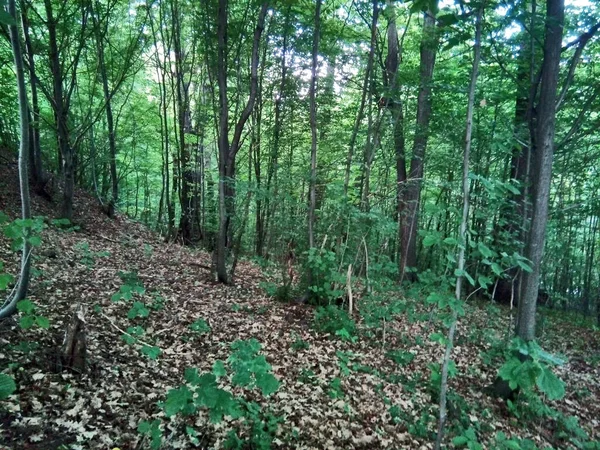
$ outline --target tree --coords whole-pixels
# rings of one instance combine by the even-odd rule
[[[462,185],[462,214],[459,233],[459,248],[457,262],[457,274],[455,286],[455,297],[457,302],[461,302],[462,296],[466,257],[466,250],[468,246],[468,238],[467,231],[469,216],[469,198],[470,192],[469,167],[472,142],[473,122],[473,114],[475,103],[475,96],[479,71],[481,52],[482,24],[483,5],[479,5],[475,17],[476,24],[474,52],[468,95],[464,152],[463,156]],[[439,450],[443,441],[444,429],[447,418],[447,405],[448,371],[458,317],[456,304],[452,313],[452,321],[448,334],[448,341],[442,364],[439,416],[437,435],[435,449]]]
[[[421,193],[421,187],[424,170],[424,161],[429,135],[429,126],[432,109],[432,83],[438,43],[438,37],[436,32],[435,15],[437,5],[424,11],[423,27],[420,48],[420,83],[417,103],[416,126],[413,143],[412,155],[404,192],[404,197],[398,218],[401,222],[400,253],[400,279],[415,280],[414,272],[410,272],[406,269],[415,268],[417,261],[417,247],[418,215]],[[400,165],[402,160],[400,156],[397,160]],[[400,166],[399,172],[403,171]]]
[[[316,199],[317,167],[318,134],[317,131],[317,111],[316,98],[318,57],[320,36],[321,16],[321,10],[322,0],[317,0],[315,12],[314,27],[312,46],[312,54],[311,75],[309,92],[310,112],[311,146],[310,171],[309,196],[308,219],[308,244],[311,249],[315,247],[315,233],[314,229],[315,225]]]
[[[535,339],[535,316],[539,285],[540,273],[548,214],[554,145],[557,93],[559,71],[564,21],[564,0],[547,0],[546,7],[546,27],[544,45],[544,57],[541,74],[539,103],[536,108],[535,150],[533,154],[532,169],[533,190],[531,223],[524,256],[530,260],[533,266],[533,270],[523,274],[523,284],[518,312],[517,335],[527,341]]]
[[[72,96],[76,85],[77,69],[82,51],[85,45],[88,15],[87,9],[83,7],[71,9],[64,2],[61,8],[61,20],[68,14],[73,21],[81,26],[75,30],[78,34],[73,56],[66,63],[60,59],[66,53],[59,50],[62,46],[57,33],[58,20],[54,15],[54,8],[51,0],[44,0],[49,51],[48,58],[52,86],[51,90],[43,89],[54,111],[58,146],[60,154],[61,170],[64,182],[61,216],[70,220],[73,216],[73,201],[75,182],[75,146],[71,140],[71,133],[69,123],[69,116]],[[80,20],[75,20],[74,16],[79,11],[81,15]]]
[[[28,170],[29,142],[29,114],[22,53],[18,28],[15,0],[8,0],[7,11],[12,20],[9,24],[9,33],[17,80],[20,130],[19,161],[19,183],[21,199],[21,212],[23,221],[31,218]],[[26,234],[23,240],[20,274],[16,287],[6,300],[0,309],[0,319],[8,317],[16,312],[16,306],[19,301],[24,299],[27,294],[30,276],[31,254],[31,245]]]
[[[259,47],[268,8],[268,3],[262,3],[254,33],[252,50],[250,76],[250,93],[247,101],[234,128],[233,136],[230,141],[229,134],[228,66],[228,0],[219,0],[217,23],[217,78],[219,94],[219,109],[220,107],[218,134],[219,164],[219,229],[215,253],[217,279],[223,283],[229,283],[229,275],[227,269],[227,254],[232,244],[231,223],[234,214],[235,178],[235,160],[239,150],[244,127],[252,112],[257,95],[258,81]]]

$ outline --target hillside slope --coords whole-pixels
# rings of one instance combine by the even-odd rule
[[[241,420],[229,418],[213,425],[204,411],[187,418],[166,418],[156,402],[163,401],[168,390],[182,385],[186,367],[210,372],[217,360],[227,361],[233,341],[256,339],[281,384],[277,392],[266,398],[254,390],[231,386],[231,378],[223,377],[219,385],[263,406],[265,431],[270,423],[273,448],[407,448],[431,448],[437,407],[431,400],[430,364],[438,362],[443,348],[428,338],[436,330],[430,315],[415,302],[405,301],[405,313],[386,325],[385,338],[380,330],[370,330],[362,323],[355,342],[340,340],[312,330],[314,310],[308,306],[283,304],[269,298],[259,284],[265,278],[258,267],[243,261],[233,286],[216,285],[204,266],[210,264],[210,255],[167,242],[141,225],[120,216],[112,221],[102,214],[93,197],[77,191],[74,221],[79,230],[62,230],[50,225],[42,232],[42,246],[35,249],[34,271],[29,298],[36,304],[37,314],[50,318],[50,329],[20,329],[17,316],[0,323],[0,370],[15,377],[19,391],[0,405],[0,446],[24,449],[115,448],[126,449],[149,448],[150,442],[137,432],[139,421],[161,419],[164,448],[221,448],[229,429],[239,429],[241,438],[249,435]],[[506,332],[509,312],[473,304],[459,328],[459,338],[454,352],[458,373],[451,386],[457,393],[454,412],[465,428],[474,428],[485,448],[494,448],[497,432],[534,441],[536,447],[570,448],[574,445],[556,432],[560,431],[554,420],[540,419],[522,427],[503,402],[484,395],[484,388],[493,381],[497,368],[485,365],[479,353],[490,349],[487,336]],[[600,333],[548,312],[545,342],[549,349],[566,354],[571,360],[558,371],[567,384],[567,397],[553,406],[575,417],[588,435],[600,439],[600,375],[597,362]],[[84,372],[58,370],[57,363],[66,328],[76,310],[81,307],[86,325],[87,360]],[[19,209],[15,165],[0,164],[0,209],[15,217]],[[134,276],[145,289],[130,300],[111,300]],[[13,272],[19,261],[4,238],[0,242],[0,257]],[[34,214],[52,217],[56,206],[34,197]],[[134,300],[145,306],[149,316],[129,318]],[[185,432],[188,425],[198,432],[195,445]],[[130,344],[135,327],[144,328],[137,343]],[[157,359],[143,347],[161,349]]]

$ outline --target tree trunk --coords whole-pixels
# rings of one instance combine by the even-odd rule
[[[461,301],[466,258],[465,252],[468,247],[467,236],[467,230],[469,211],[469,163],[472,139],[473,115],[475,95],[481,52],[482,21],[483,7],[478,7],[476,19],[476,29],[473,62],[468,97],[465,139],[465,145],[463,157],[462,185],[463,205],[459,236],[459,249],[457,261],[457,276],[455,288],[455,297],[457,302]],[[457,309],[458,305],[454,305],[452,313],[452,321],[449,331],[447,344],[442,364],[440,394],[439,419],[435,449],[439,450],[442,444],[447,413],[448,371],[458,317]]]
[[[364,116],[364,112],[371,76],[373,69],[375,50],[377,43],[377,26],[379,11],[378,0],[373,0],[371,34],[369,53],[363,82],[361,99],[350,140],[346,162],[343,193],[344,191],[344,197],[347,197],[350,180],[350,175],[354,154],[355,147],[359,129]]]
[[[417,103],[417,112],[416,125],[410,169],[408,177],[404,203],[406,208],[406,213],[401,215],[402,225],[400,275],[401,280],[407,279],[412,281],[416,278],[414,273],[407,270],[416,266],[417,262],[416,242],[417,238],[418,216],[425,153],[429,134],[429,124],[432,108],[432,101],[431,97],[433,74],[438,43],[438,38],[435,27],[435,13],[429,9],[424,16],[422,36],[420,47],[420,85]]]
[[[117,152],[116,145],[115,129],[110,91],[106,66],[104,56],[104,45],[103,40],[106,33],[101,33],[100,24],[97,19],[96,15],[99,11],[92,11],[91,17],[93,21],[97,48],[99,70],[101,77],[104,100],[106,104],[105,108],[108,131],[109,151],[109,161],[111,185],[111,198],[108,203],[108,216],[112,218],[118,201],[118,177],[116,163],[116,156]]]
[[[44,191],[42,159],[41,158],[40,135],[39,124],[40,126],[40,113],[37,86],[34,80],[37,78],[35,66],[34,52],[29,33],[29,22],[27,16],[27,8],[24,7],[22,13],[22,23],[29,68],[31,96],[32,115],[32,119],[30,123],[30,137],[29,148],[30,146],[29,161],[30,175],[38,191]]]
[[[525,256],[531,261],[533,268],[531,273],[524,273],[522,284],[522,296],[518,310],[517,335],[526,341],[535,340],[535,315],[539,284],[540,264],[542,259],[547,219],[554,149],[554,144],[557,90],[564,20],[564,0],[547,0],[547,6],[546,29],[544,47],[544,59],[542,69],[540,89],[540,100],[537,108],[536,147],[533,155],[532,176],[533,183],[532,212],[531,227],[525,250]]]
[[[20,38],[17,23],[15,0],[8,0],[8,13],[13,19],[14,23],[8,26],[17,80],[20,132],[19,161],[18,165],[19,173],[19,181],[21,201],[22,219],[26,220],[31,218],[28,171],[29,131],[29,115],[27,93],[25,83],[22,52],[20,45]],[[0,309],[0,319],[8,317],[15,313],[17,303],[26,297],[30,277],[31,247],[27,237],[23,242],[20,273],[18,283],[14,293],[7,298]]]
[[[219,155],[219,229],[215,254],[215,264],[217,280],[223,283],[228,283],[227,260],[228,253],[232,244],[232,229],[230,225],[234,214],[235,188],[235,161],[240,145],[243,129],[253,110],[257,94],[258,82],[259,47],[268,7],[266,3],[262,4],[254,34],[251,62],[250,85],[250,94],[246,104],[235,126],[233,136],[230,143],[229,136],[229,123],[227,73],[227,38],[228,0],[219,0],[217,24],[217,78],[219,90],[219,106],[220,110],[218,143]]]

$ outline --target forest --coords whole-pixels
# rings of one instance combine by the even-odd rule
[[[367,449],[600,449],[600,19],[600,4],[587,0],[0,0],[0,448],[15,449]]]

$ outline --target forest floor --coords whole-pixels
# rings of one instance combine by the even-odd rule
[[[432,435],[436,428],[437,407],[429,390],[430,364],[439,362],[443,348],[428,338],[437,329],[420,301],[386,325],[385,339],[380,329],[370,333],[357,315],[358,331],[356,342],[344,341],[312,330],[314,307],[278,302],[267,296],[260,284],[266,277],[258,266],[242,260],[233,285],[216,284],[204,266],[210,266],[210,254],[167,242],[148,229],[119,215],[114,221],[103,215],[95,199],[79,191],[76,197],[74,223],[80,228],[71,231],[49,226],[42,233],[42,245],[35,249],[29,298],[37,305],[36,313],[50,319],[50,328],[20,329],[17,316],[0,322],[0,371],[14,376],[19,390],[7,400],[0,402],[0,448],[25,449],[133,449],[149,447],[136,430],[140,421],[161,418],[163,425],[163,448],[220,448],[227,431],[241,425],[238,418],[211,425],[205,412],[186,418],[166,419],[156,403],[164,399],[168,390],[182,385],[185,367],[209,372],[216,360],[226,360],[234,340],[256,338],[281,385],[269,398],[231,385],[227,376],[220,379],[222,386],[259,403],[274,417],[282,418],[276,429],[272,447],[326,449],[433,448]],[[565,439],[555,421],[547,419],[530,420],[526,424],[509,412],[505,403],[484,393],[495,377],[499,366],[485,364],[482,352],[490,351],[489,334],[504,335],[509,326],[510,310],[474,302],[459,325],[457,343],[452,354],[459,372],[450,383],[464,428],[474,428],[484,448],[495,448],[495,437],[501,430],[508,436],[531,439],[537,447],[570,448],[574,445]],[[568,359],[556,372],[565,381],[567,395],[551,405],[566,415],[577,417],[580,426],[594,439],[600,439],[600,333],[572,316],[546,311],[542,342],[545,348]],[[87,366],[83,374],[57,370],[57,359],[67,325],[78,307],[82,305],[87,329]],[[123,284],[120,272],[136,272],[146,291],[139,299],[154,307],[147,318],[128,319],[131,302],[110,300]],[[19,206],[15,166],[0,162],[0,210],[17,218]],[[156,361],[140,353],[140,345],[126,343],[121,336],[132,324],[145,327],[144,338],[162,350]],[[11,272],[18,267],[18,258],[5,239],[0,241],[0,258]],[[33,197],[34,214],[53,218],[57,205]],[[185,431],[188,424],[198,431],[198,447],[192,445]],[[202,333],[189,327],[200,318],[210,326]],[[389,356],[391,349],[404,357],[399,363]]]

